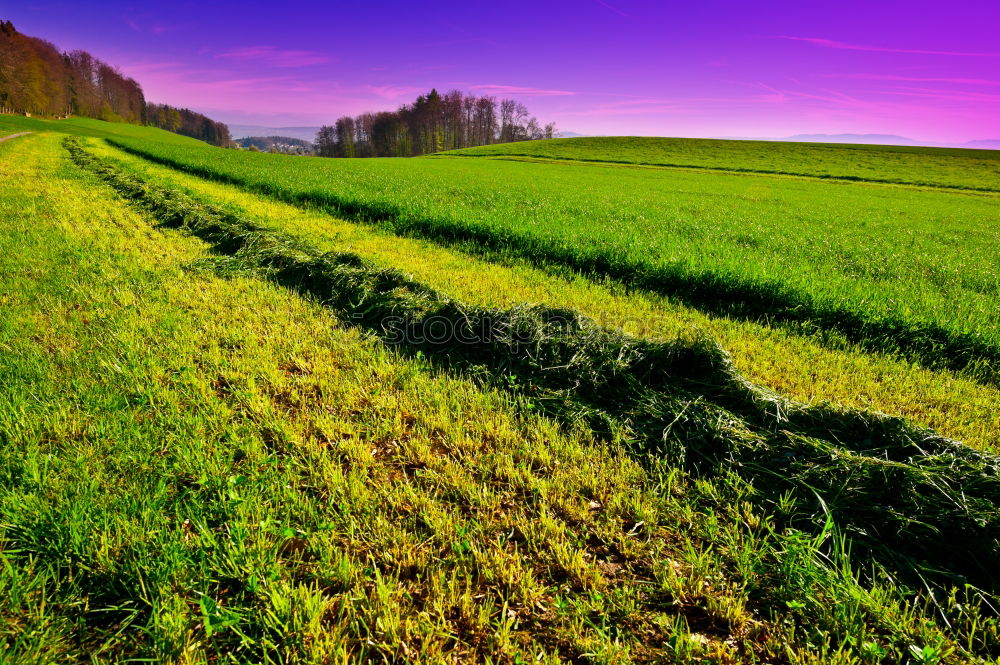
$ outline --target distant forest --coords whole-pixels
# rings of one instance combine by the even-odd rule
[[[233,144],[227,124],[214,121],[206,116],[187,109],[175,108],[167,105],[150,103],[146,105],[146,111],[145,120],[146,124],[179,134],[202,140],[212,145],[228,147]]]
[[[554,122],[542,127],[522,103],[508,99],[499,101],[494,97],[469,95],[457,90],[441,95],[434,89],[429,94],[418,97],[413,104],[405,105],[396,111],[365,113],[356,117],[342,116],[333,126],[323,126],[316,137],[315,154],[327,157],[360,157],[413,156],[460,148],[554,137],[556,133]]]
[[[150,125],[222,146],[230,145],[231,141],[227,126],[192,111],[156,104],[147,104],[140,83],[125,76],[116,68],[81,50],[62,53],[50,42],[20,34],[9,21],[0,21],[0,113],[17,113],[59,117],[74,115],[111,121]]]

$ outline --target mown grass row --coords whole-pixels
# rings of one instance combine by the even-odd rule
[[[270,278],[313,295],[388,341],[400,342],[464,371],[510,376],[513,387],[545,411],[567,420],[585,419],[593,426],[627,427],[644,455],[664,455],[699,473],[719,474],[734,470],[756,486],[762,500],[787,512],[788,525],[822,531],[827,519],[849,534],[857,561],[875,561],[912,582],[925,577],[949,584],[974,583],[994,593],[1000,558],[999,460],[891,418],[826,407],[795,404],[746,383],[717,348],[704,341],[646,342],[603,329],[569,311],[532,307],[503,311],[463,306],[391,270],[377,269],[353,254],[321,253],[298,241],[140,180],[73,147],[75,158],[167,224],[184,225],[230,258],[219,260],[219,269],[264,271]]]
[[[848,181],[949,188],[991,192],[1000,192],[1000,155],[997,151],[905,146],[829,144],[741,140],[727,140],[639,137],[587,137],[513,143],[464,149],[441,154],[477,157],[524,157],[559,160],[585,161],[808,177]]]
[[[624,284],[666,295],[686,305],[714,315],[787,326],[801,334],[853,344],[870,352],[899,355],[930,368],[952,370],[995,385],[1000,378],[1000,332],[986,305],[998,296],[998,277],[987,264],[972,271],[937,265],[929,273],[945,279],[941,291],[922,275],[892,275],[894,267],[864,266],[865,261],[885,261],[887,257],[855,257],[852,250],[831,248],[846,255],[823,270],[810,264],[802,275],[781,265],[793,251],[815,251],[799,243],[773,250],[774,256],[713,259],[710,254],[728,246],[721,243],[711,250],[694,245],[688,250],[699,253],[669,260],[659,257],[660,229],[640,238],[639,227],[627,225],[619,236],[574,213],[567,228],[519,210],[517,189],[503,196],[512,200],[494,201],[500,195],[481,182],[464,192],[461,185],[420,185],[420,197],[432,192],[433,201],[425,206],[403,200],[393,187],[412,188],[402,174],[349,173],[334,164],[330,182],[320,189],[315,186],[325,164],[305,175],[299,162],[281,161],[289,171],[270,171],[259,155],[212,155],[112,139],[113,145],[152,161],[300,205],[319,206],[347,219],[378,224],[400,235],[423,237],[489,258],[522,257],[542,265],[550,265],[617,280]],[[482,219],[460,217],[466,207],[473,216],[481,212],[470,196],[499,206]],[[846,280],[837,275],[846,262],[861,271],[874,271],[872,280],[863,275]],[[569,203],[559,195],[537,205],[556,214]],[[898,257],[892,261],[911,270],[927,257],[922,254],[905,263]],[[764,240],[738,238],[754,247]],[[594,214],[612,214],[598,206]],[[859,251],[872,254],[872,246]]]

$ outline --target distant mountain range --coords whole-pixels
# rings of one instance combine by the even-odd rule
[[[964,144],[963,147],[978,149],[995,150],[1000,150],[1000,139],[985,139],[983,140],[978,140],[970,141]]]
[[[716,138],[728,140],[743,140],[795,142],[886,145],[909,146],[943,147],[996,150],[1000,150],[1000,139],[975,140],[962,143],[942,143],[917,140],[902,136],[887,134],[799,134],[786,137],[737,137],[729,136]]]
[[[890,145],[915,146],[927,145],[919,141],[898,135],[884,134],[801,134],[779,139],[775,139],[780,141],[799,142],[842,143],[857,144]]]
[[[309,142],[311,144],[315,139],[320,127],[312,127],[308,126],[298,127],[271,127],[251,125],[244,125],[230,124],[229,127],[232,138],[237,139],[252,137],[289,137]]]

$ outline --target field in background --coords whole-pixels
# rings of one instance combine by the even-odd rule
[[[956,370],[995,384],[1000,365],[1000,265],[996,264],[1000,233],[995,224],[998,196],[727,174],[625,169],[584,165],[515,163],[473,159],[382,159],[359,162],[198,150],[119,139],[116,144],[180,169],[229,182],[288,201],[325,206],[336,213],[385,225],[397,232],[466,245],[469,249],[570,268],[658,292],[715,315],[794,326],[800,333],[840,338],[871,351],[894,354],[929,367]]]
[[[151,181],[182,188],[210,200],[235,206],[263,224],[275,224],[328,251],[346,247],[386,267],[402,267],[416,278],[466,303],[507,308],[528,302],[572,308],[609,327],[648,339],[672,339],[680,335],[706,335],[720,343],[747,378],[804,402],[823,401],[901,416],[986,450],[995,447],[1000,429],[1000,388],[957,376],[952,372],[915,368],[911,362],[834,343],[828,336],[804,335],[790,329],[702,312],[672,297],[630,288],[616,281],[590,279],[569,273],[558,274],[521,260],[490,262],[448,246],[430,244],[422,238],[402,238],[391,229],[348,222],[316,210],[282,203],[264,195],[255,195],[239,187],[206,180],[96,142],[91,147],[97,154],[123,161]]]
[[[155,143],[162,132],[129,127],[113,142],[179,168],[158,166],[98,141],[115,126],[70,124],[80,142],[41,132],[1,145],[0,374],[4,380],[0,488],[0,646],[27,660],[83,661],[86,657],[321,662],[349,658],[494,661],[933,663],[975,662],[1000,652],[1000,626],[986,601],[996,602],[1000,517],[995,458],[857,408],[857,386],[880,384],[874,401],[949,423],[987,450],[997,445],[996,396],[987,350],[995,332],[973,301],[996,297],[994,197],[768,178],[468,159],[303,161]],[[795,287],[830,276],[808,296],[860,313],[874,301],[878,323],[904,312],[884,342],[827,324],[816,307],[805,317],[775,316],[797,291],[747,289],[718,298],[727,281],[764,285],[776,274]],[[390,341],[386,320],[490,322],[502,335],[461,345]],[[759,377],[789,378],[799,399],[812,382],[851,408],[794,403],[747,383],[712,347],[716,338]],[[949,354],[897,333],[932,329],[933,322],[955,339],[983,338],[959,370],[941,369]],[[712,273],[697,298],[656,284],[678,263],[677,277]],[[882,277],[851,264],[844,257],[885,264]],[[947,298],[972,320],[966,327],[948,319]],[[504,330],[528,331],[532,344],[506,343]],[[750,296],[777,295],[767,316]],[[902,227],[913,245],[896,248],[889,238]],[[803,236],[823,244],[823,250],[801,251]],[[796,237],[783,241],[781,220],[794,225]],[[628,283],[632,267],[649,279]]]
[[[484,157],[522,157],[711,169],[794,175],[849,180],[1000,191],[1000,151],[923,147],[724,140],[632,137],[591,137],[518,143],[471,148],[442,154]]]

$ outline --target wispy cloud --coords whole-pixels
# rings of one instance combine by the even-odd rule
[[[125,16],[123,19],[130,29],[136,32],[153,34],[157,35],[174,31],[179,29],[178,25],[162,22],[151,22],[147,24],[145,20],[139,17],[129,16]]]
[[[753,101],[749,98],[640,98],[623,101],[600,104],[591,108],[564,112],[560,115],[575,117],[615,117],[676,114],[695,112],[708,106],[728,106]]]
[[[120,67],[127,75],[140,78],[146,88],[146,82],[155,92],[152,96],[160,96],[174,88],[187,92],[198,91],[203,94],[220,95],[242,93],[271,93],[277,91],[287,92],[302,87],[303,83],[289,76],[243,76],[221,69],[200,68],[173,61],[145,62],[125,63]]]
[[[853,110],[883,111],[890,107],[891,103],[872,98],[863,98],[845,93],[841,91],[824,88],[819,88],[815,90],[789,89],[781,89],[762,83],[758,82],[750,86],[763,91],[763,93],[755,95],[750,99],[760,102],[783,104],[788,104],[800,107],[809,104],[816,104],[828,109]]]
[[[611,11],[621,16],[626,18],[630,18],[630,15],[626,13],[614,6],[608,3],[603,0],[594,0],[598,5],[602,6]]]
[[[902,87],[895,90],[885,91],[885,94],[932,98],[944,101],[961,102],[974,102],[980,104],[1000,104],[1000,95],[975,92],[933,89],[914,87]]]
[[[864,98],[825,88],[811,89],[779,88],[759,82],[743,84],[755,92],[744,96],[713,97],[639,98],[603,104],[594,107],[560,113],[565,117],[623,118],[641,116],[699,117],[709,113],[727,112],[738,109],[759,113],[762,108],[782,109],[796,117],[803,117],[807,114],[825,114],[816,117],[835,117],[847,115],[857,118],[890,118],[902,115],[923,115],[930,109],[919,102],[907,103],[885,96],[897,95],[965,101],[964,94],[917,88],[877,92],[878,98]],[[967,93],[980,103],[993,101],[994,96]]]
[[[231,60],[244,61],[248,60],[257,61],[273,67],[289,68],[309,66],[331,62],[333,58],[317,52],[302,50],[285,50],[270,46],[251,46],[218,53],[215,57]]]
[[[426,91],[422,88],[410,86],[395,85],[373,86],[369,85],[365,87],[371,92],[383,99],[392,100],[417,94]]]
[[[172,61],[166,62],[151,62],[130,64],[126,66],[129,75],[134,77],[154,72],[160,72],[178,69],[184,67],[183,63]]]
[[[830,74],[824,75],[828,78],[834,78],[868,80],[900,82],[941,83],[969,85],[1000,86],[1000,81],[996,80],[992,80],[969,78],[939,77],[919,77],[892,75],[869,73],[858,73],[854,74]]]
[[[575,95],[575,92],[562,90],[544,89],[529,87],[491,84],[469,85],[469,90],[475,91],[487,94],[507,94],[523,96],[535,96],[539,97],[556,96],[564,96]]]
[[[786,36],[778,36],[779,39],[804,42],[827,48],[849,50],[892,53],[948,56],[971,57],[1000,57],[1000,53],[994,52],[969,52],[898,48],[853,44],[827,39],[808,37]]]

